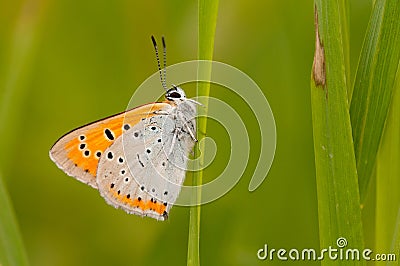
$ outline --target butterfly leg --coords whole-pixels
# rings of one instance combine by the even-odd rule
[[[194,141],[197,142],[198,142],[197,138],[194,136],[194,134],[190,128],[187,124],[186,122],[185,125],[187,129],[189,132],[189,133]]]
[[[175,128],[174,131],[174,133],[170,149],[168,153],[168,156],[172,154],[173,149],[175,145],[176,140],[178,136],[178,131],[181,129]]]
[[[190,128],[188,124],[189,121],[186,121],[181,113],[179,113],[179,116],[182,121],[184,121],[184,124],[189,133],[193,140],[193,141],[198,142],[198,141],[193,132]]]

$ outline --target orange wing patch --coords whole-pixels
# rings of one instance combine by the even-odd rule
[[[85,172],[89,173],[94,177],[96,176],[98,161],[103,153],[114,141],[117,138],[122,134],[122,129],[123,117],[118,117],[105,124],[101,124],[95,128],[89,129],[86,133],[79,136],[70,141],[65,144],[64,149],[68,151],[67,157],[77,166],[84,170]]]
[[[129,207],[134,208],[135,213],[144,215],[145,212],[153,212],[153,215],[159,215],[159,217],[154,217],[156,218],[160,218],[167,219],[168,215],[166,211],[167,205],[156,201],[152,198],[149,200],[145,200],[139,197],[137,198],[132,198],[131,194],[125,195],[121,194],[120,191],[117,191],[111,188],[110,187],[110,191],[113,196],[115,200],[129,206]]]
[[[99,160],[105,150],[125,131],[136,125],[141,119],[150,117],[156,115],[157,111],[166,110],[171,107],[170,102],[164,102],[147,104],[127,111],[98,121],[89,124],[74,130],[68,133],[59,139],[50,150],[50,156],[57,166],[66,173],[91,186],[97,188],[96,180],[97,168]]]

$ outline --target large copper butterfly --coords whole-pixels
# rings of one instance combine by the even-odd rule
[[[164,67],[162,72],[156,41],[152,35],[152,40],[156,53],[161,82],[166,92],[165,101],[146,104],[116,115],[108,117],[73,130],[62,137],[54,144],[50,151],[50,156],[57,166],[67,174],[97,189],[108,204],[132,214],[151,217],[160,220],[166,220],[170,210],[177,198],[185,177],[188,157],[193,148],[196,141],[196,126],[195,119],[197,102],[191,99],[187,99],[184,90],[174,85],[169,90],[166,85],[166,48],[164,38],[162,38],[164,57]]]

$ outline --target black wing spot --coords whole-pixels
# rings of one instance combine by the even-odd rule
[[[86,146],[86,143],[81,143],[79,146],[80,151],[81,150],[84,150]]]
[[[84,152],[84,156],[89,157],[90,155],[90,151],[89,150],[85,150]]]
[[[151,153],[151,150],[149,149],[146,150],[147,153]]]
[[[97,157],[100,158],[102,154],[101,151],[97,151],[96,154]]]
[[[128,182],[129,180],[128,176],[126,179],[125,177],[125,182]]]
[[[80,135],[79,138],[80,141],[82,141],[86,139],[86,136],[84,135]]]
[[[142,163],[140,159],[139,154],[137,154],[138,161],[142,167],[145,167],[143,163]]]
[[[166,191],[165,190],[164,195],[168,195],[168,191]]]
[[[140,202],[142,200],[141,197],[139,197],[136,199]]]
[[[106,128],[104,132],[106,136],[109,140],[114,140],[115,138],[113,133],[110,129]]]
[[[143,191],[144,191],[145,187],[143,186],[142,185],[140,189]]]
[[[123,126],[124,130],[129,130],[130,129],[130,125],[128,124],[126,124]]]
[[[168,214],[165,210],[162,215],[166,221],[168,218]]]
[[[118,189],[117,194],[120,195],[120,190],[119,191]]]
[[[111,160],[112,160],[114,156],[112,152],[110,150],[107,155],[107,158]]]
[[[123,168],[120,173],[122,174],[120,175],[124,175],[126,172]]]
[[[130,198],[130,194],[127,194],[126,197],[128,200]]]
[[[161,139],[161,138],[157,140],[160,144],[162,140]]]
[[[119,157],[118,161],[120,162],[118,163],[123,163],[124,161],[125,160],[121,157]]]
[[[133,133],[134,137],[138,137],[139,135],[139,133],[138,132],[134,132],[134,135]]]
[[[115,184],[113,183],[111,183],[110,188],[114,188]]]

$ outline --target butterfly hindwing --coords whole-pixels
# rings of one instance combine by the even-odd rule
[[[188,155],[194,145],[194,140],[188,132],[183,130],[183,124],[179,114],[179,108],[173,107],[169,110],[165,109],[164,113],[143,119],[130,129],[122,134],[105,152],[99,163],[97,178],[97,183],[99,191],[109,204],[117,208],[121,208],[127,212],[143,216],[148,216],[160,220],[165,220],[168,216],[169,211],[176,200],[185,177]],[[195,122],[188,118],[188,123],[192,131],[195,132]]]
[[[113,116],[94,122],[74,130],[61,137],[53,146],[50,151],[50,156],[59,168],[69,175],[74,177],[80,181],[85,183],[97,189],[96,179],[98,163],[104,152],[117,139],[126,131],[133,127],[145,117],[151,117],[159,110],[164,109],[171,105],[165,102],[157,103],[147,104]]]

